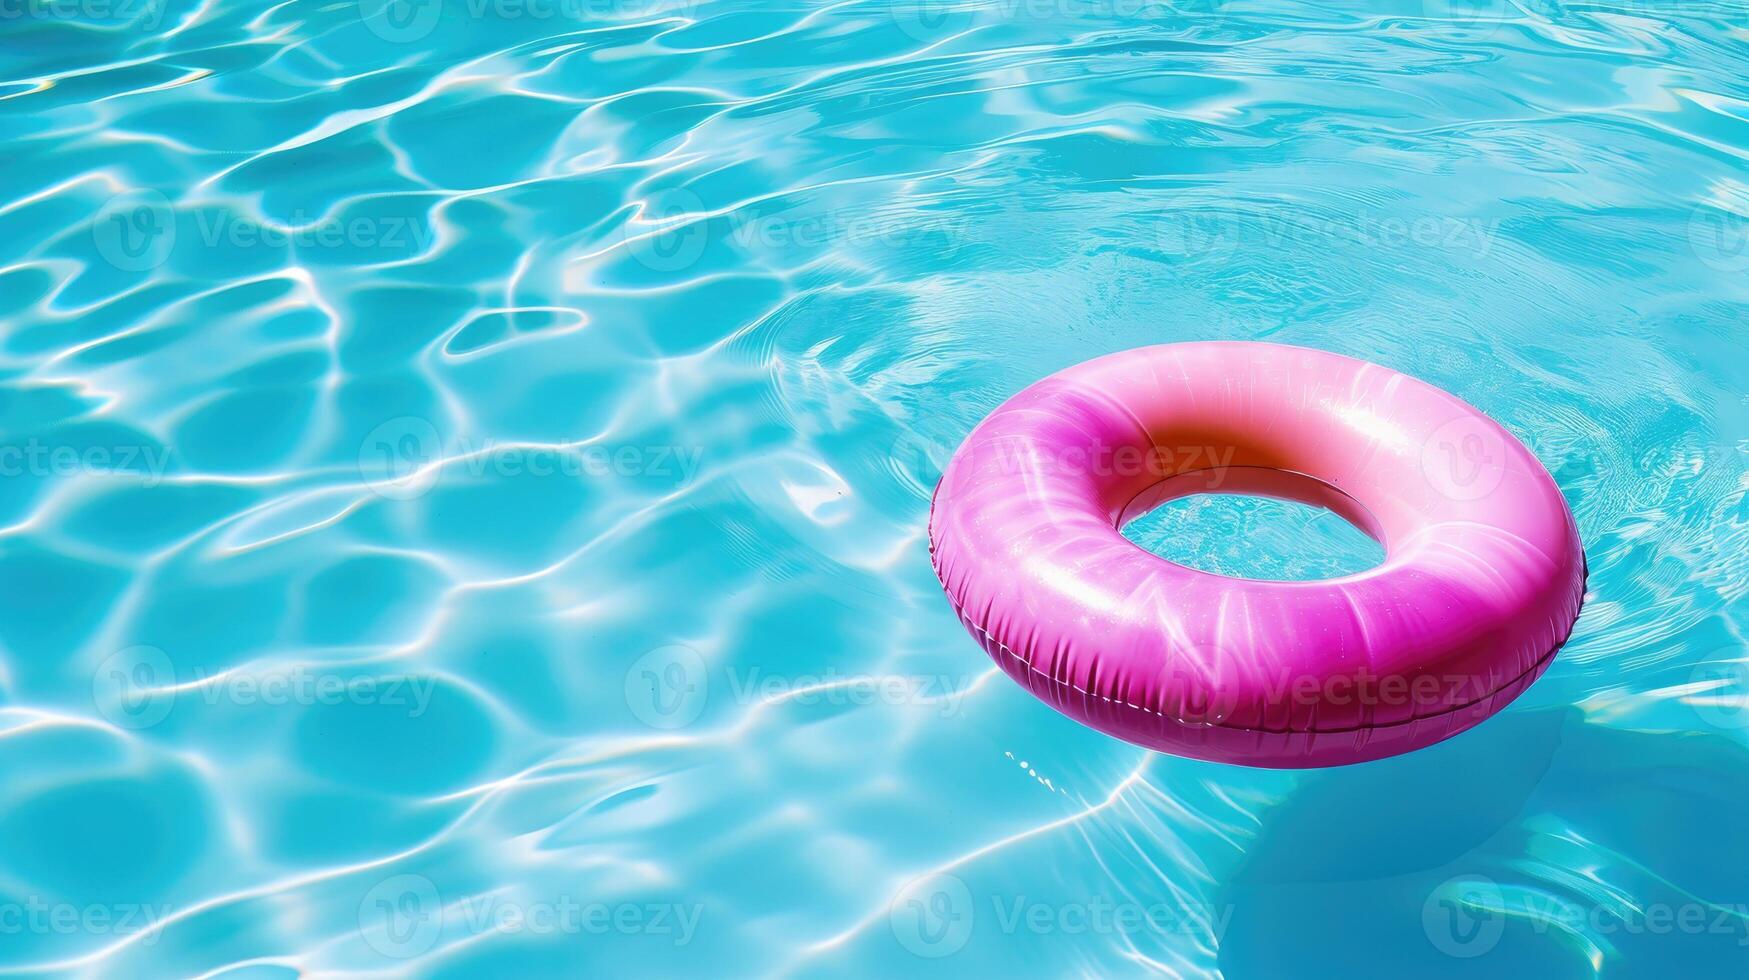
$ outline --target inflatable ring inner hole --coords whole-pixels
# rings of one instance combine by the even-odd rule
[[[1316,477],[1295,471],[1263,466],[1236,465],[1209,467],[1177,473],[1142,490],[1123,507],[1115,523],[1120,531],[1131,522],[1170,501],[1198,495],[1242,495],[1284,500],[1330,511],[1389,551],[1389,545],[1382,524],[1365,505],[1344,491]]]

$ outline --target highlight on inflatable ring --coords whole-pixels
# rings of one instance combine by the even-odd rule
[[[1503,708],[1539,678],[1572,630],[1583,599],[1587,569],[1575,522],[1552,477],[1532,453],[1500,425],[1451,394],[1385,367],[1321,351],[1265,343],[1205,342],[1147,347],[1098,358],[1049,376],[1015,395],[980,423],[948,462],[932,501],[928,535],[934,569],[963,624],[1008,675],[1053,708],[1093,728],[1151,749],[1201,759],[1271,768],[1334,766],[1404,753],[1459,734]],[[1123,524],[1168,499],[1208,491],[1266,495],[1330,508],[1384,545],[1384,563],[1359,573],[1317,581],[1263,581],[1206,573],[1162,559],[1121,536]]]

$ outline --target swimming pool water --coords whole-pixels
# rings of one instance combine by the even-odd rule
[[[1749,673],[1744,654],[1749,424],[1749,8],[1738,2],[1432,0],[1371,5],[1239,0],[289,0],[0,0],[0,971],[18,976],[1048,976],[1713,977],[1749,969]],[[1545,461],[1574,507],[1591,565],[1585,614],[1546,676],[1498,718],[1425,752],[1343,770],[1265,772],[1154,755],[1075,725],[1002,678],[957,623],[931,572],[924,535],[929,492],[953,446],[1008,394],[1065,365],[1142,343],[1260,338],[1359,355],[1447,388],[1505,423]],[[1201,503],[1133,532],[1163,554],[1292,578],[1326,574],[1344,527]]]

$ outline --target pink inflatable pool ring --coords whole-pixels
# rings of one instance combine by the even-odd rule
[[[1347,764],[1407,752],[1465,731],[1504,707],[1541,675],[1576,623],[1587,569],[1574,521],[1552,478],[1532,453],[1498,424],[1454,396],[1384,367],[1320,351],[1260,343],[1187,343],[1138,349],[1096,359],[1050,376],[1009,399],[977,427],[949,462],[932,504],[929,537],[935,570],[962,621],[1005,672],[1058,711],[1101,731],[1159,751],[1215,761],[1283,768]],[[1321,581],[1260,581],[1205,573],[1158,558],[1120,535],[1122,524],[1166,500],[1204,491],[1261,494],[1329,507],[1385,545],[1384,563],[1359,573]]]

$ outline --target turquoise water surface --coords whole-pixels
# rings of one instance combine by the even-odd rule
[[[0,974],[98,977],[1742,977],[1749,965],[1749,675],[1743,640],[1749,579],[1749,7],[1739,0],[1411,0],[1382,7],[1253,0],[0,0]],[[1546,676],[1498,718],[1432,749],[1375,764],[1295,774],[1152,755],[1061,718],[1000,675],[957,623],[929,567],[924,522],[939,468],[980,417],[1032,380],[1087,358],[1145,343],[1260,338],[1359,355],[1445,387],[1501,420],[1543,458],[1574,507],[1591,565],[1585,614]],[[1159,553],[1215,571],[1289,578],[1341,574],[1378,560],[1352,528],[1289,505],[1196,500],[1149,515],[1128,533]]]

